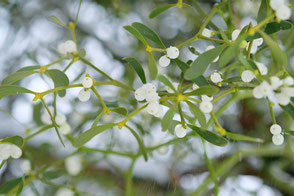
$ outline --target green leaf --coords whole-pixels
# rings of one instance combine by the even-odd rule
[[[219,92],[219,88],[218,88],[214,86],[206,85],[208,86],[201,86],[197,89],[192,91],[192,92],[185,93],[186,96],[191,96],[206,95],[211,96]]]
[[[220,146],[224,146],[228,144],[228,141],[223,137],[219,136],[212,132],[205,130],[203,130],[198,127],[188,124],[189,127],[193,130],[201,137],[205,140],[215,145]]]
[[[291,103],[285,106],[280,105],[281,108],[286,112],[294,119],[294,107]]]
[[[127,116],[128,112],[128,110],[126,108],[122,107],[118,107],[110,110],[114,112],[115,112],[124,116]]]
[[[55,179],[60,177],[64,174],[63,170],[59,169],[51,171],[48,171],[43,173],[43,177],[49,180]]]
[[[23,146],[24,142],[23,138],[20,136],[16,136],[18,135],[10,137],[4,138],[4,139],[0,141],[0,143],[6,143],[6,142],[14,144],[21,148]]]
[[[227,46],[228,45],[224,44],[216,47],[203,53],[197,57],[195,61],[193,62],[191,66],[185,73],[185,78],[189,80],[194,79],[202,75],[205,71],[210,63],[221,54],[221,53]]]
[[[196,50],[193,46],[189,46],[188,48],[190,52],[196,55],[200,55],[200,53],[196,51]]]
[[[240,134],[229,132],[227,130],[226,135],[227,137],[233,140],[240,141],[245,141],[252,142],[263,143],[264,141],[262,139],[258,138],[251,137]]]
[[[198,121],[202,129],[203,128],[206,126],[206,118],[202,111],[200,110],[198,106],[188,101],[185,102],[188,104],[188,105],[191,112],[192,113],[193,113],[195,117]]]
[[[283,130],[282,132],[289,134],[289,135],[294,136],[294,131],[290,130]]]
[[[5,194],[7,193],[15,187],[20,183],[22,182],[22,178],[16,178],[14,179],[9,181],[3,184],[0,188],[0,194]]]
[[[169,82],[171,81],[166,77],[162,75],[159,75],[157,79],[166,86],[173,90],[174,92],[178,92],[177,91],[172,83],[173,82]]]
[[[172,7],[174,7],[177,5],[175,4],[164,4],[166,5],[162,5],[157,7],[152,10],[149,16],[150,20],[151,19],[159,15],[165,11]]]
[[[19,86],[13,85],[7,85],[3,86],[0,86],[0,99],[1,99],[7,96],[19,94],[28,93],[34,94],[34,92],[25,88]]]
[[[155,80],[157,77],[158,72],[156,62],[152,53],[150,51],[149,56],[149,61],[148,66],[150,74],[150,78],[153,80]]]
[[[126,30],[139,40],[146,46],[148,45],[148,44],[140,32],[136,30],[137,29],[131,26],[127,25],[127,26],[122,27]]]
[[[143,69],[141,64],[133,57],[126,57],[122,59],[125,60],[129,63],[127,64],[129,64],[134,68],[140,78],[142,82],[142,83],[146,84],[146,80],[145,73]]]
[[[108,124],[97,126],[95,126],[86,131],[81,134],[75,139],[74,146],[77,148],[82,146],[92,139],[92,138],[106,130],[111,128],[115,126],[116,124],[114,123],[110,123]]]
[[[209,83],[203,75],[202,75],[198,77],[192,80],[192,81],[198,85],[199,87],[202,86],[211,85]]]
[[[174,63],[175,62],[182,72],[186,72],[189,68],[189,65],[178,58],[177,59],[173,59]]]
[[[38,65],[34,65],[32,66],[27,66],[22,68],[18,70],[17,71],[17,72],[26,71],[32,71],[38,69],[40,69],[42,67]]]
[[[272,55],[274,59],[281,67],[285,67],[287,64],[287,57],[286,53],[282,51],[282,50],[276,42],[269,36],[265,33],[259,30],[258,32],[260,33],[269,47],[272,53]]]
[[[69,80],[65,73],[61,71],[56,69],[51,69],[53,70],[47,70],[46,72],[53,81],[54,83],[54,87],[67,86],[69,85]],[[59,92],[58,90],[58,94],[60,97],[64,97],[66,93],[66,90],[60,90]]]
[[[152,41],[158,45],[159,46],[163,48],[167,48],[165,46],[157,34],[151,29],[145,25],[141,23],[137,22],[133,23],[132,26],[136,28],[143,36],[143,37],[148,39]]]
[[[129,129],[136,139],[140,148],[140,150],[142,153],[145,161],[147,162],[148,160],[147,151],[145,145],[143,141],[134,129],[133,129],[127,125],[125,126]]]
[[[56,24],[61,26],[66,27],[66,26],[58,17],[54,16],[50,16],[49,19]]]
[[[241,82],[242,81],[240,76],[236,76],[234,77],[228,78],[223,81],[224,82],[228,83],[237,82]]]
[[[266,18],[268,14],[268,5],[267,0],[262,0],[260,5],[258,13],[257,18],[258,23]]]
[[[172,121],[173,117],[175,114],[177,107],[178,104],[174,104],[165,114],[161,122],[162,131],[166,131],[169,127]]]
[[[1,85],[11,85],[20,80],[26,77],[35,73],[39,73],[36,71],[18,71],[16,72],[15,72],[9,75],[2,80]]]
[[[237,39],[235,41],[230,47],[226,49],[220,57],[219,60],[219,66],[222,67],[224,66],[231,61],[231,60],[235,55],[239,48],[241,43],[245,38],[246,40],[247,35],[248,34],[244,33],[241,32]]]
[[[251,60],[250,59],[246,59],[242,53],[241,52],[238,56],[239,61],[247,68],[245,69],[253,70],[251,69],[256,70],[258,69],[256,64]]]

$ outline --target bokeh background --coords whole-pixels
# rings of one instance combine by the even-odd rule
[[[115,79],[127,83],[136,88],[141,85],[135,73],[121,58],[132,55],[141,61],[146,69],[148,62],[144,47],[123,28],[124,25],[129,25],[133,22],[142,22],[156,31],[166,45],[176,45],[191,37],[199,30],[202,20],[196,10],[186,7],[182,9],[172,8],[155,19],[148,19],[149,12],[158,5],[176,1],[152,0],[83,0],[77,30],[78,47],[86,49],[86,58]],[[53,15],[57,16],[66,24],[75,19],[79,2],[75,0],[31,0],[27,1],[17,0],[2,0],[0,4],[0,80],[24,66],[48,64],[59,57],[57,50],[58,44],[72,38],[69,31],[51,22],[48,18]],[[203,153],[203,145],[200,139],[194,137],[186,141],[171,145],[152,153],[147,163],[142,157],[136,162],[133,173],[134,181],[134,188],[136,195],[186,195],[194,191],[209,174]],[[293,157],[275,156],[265,157],[251,156],[243,159],[225,175],[220,178],[220,196],[237,195],[241,196],[250,195],[267,196],[294,195],[294,176]],[[292,138],[287,136],[287,145],[280,147],[272,147],[269,129],[271,121],[266,101],[247,99],[231,105],[220,119],[224,128],[236,132],[264,139],[266,144],[232,142],[224,148],[206,144],[208,156],[212,159],[216,167],[237,149],[260,148],[264,145],[274,148],[291,148]],[[112,155],[90,153],[83,155],[84,169],[79,176],[73,177],[67,175],[62,165],[60,167],[64,174],[55,180],[56,183],[70,184],[98,195],[124,195],[125,181],[123,174],[131,164],[130,159]],[[16,135],[26,136],[41,127],[40,115],[44,110],[38,102],[32,102],[32,95],[6,97],[0,101],[0,138]],[[66,98],[59,98],[57,102],[58,112],[66,115],[74,136],[88,129],[101,107],[100,103],[92,96],[91,102],[81,103],[76,99],[80,88],[68,90]],[[74,150],[66,140],[66,149],[62,147],[54,131],[50,129],[34,138],[28,143],[24,151],[24,157],[30,157],[34,162],[36,168],[58,159]],[[88,143],[88,147],[121,151],[138,151],[137,142],[127,130],[112,129],[97,136]],[[160,120],[142,112],[142,115],[136,116],[132,123],[143,138],[146,146],[152,146],[176,138],[172,132],[161,132]],[[230,0],[234,16],[231,28],[240,28],[251,22],[256,25],[255,19],[260,4],[259,0]],[[127,107],[131,112],[137,105],[132,92],[108,86],[97,88],[108,105]],[[72,84],[77,83],[87,73],[98,81],[105,81],[103,77],[79,61],[66,72]],[[40,92],[54,87],[50,79],[39,75],[33,75],[21,81],[19,85]],[[56,189],[37,180],[25,187],[22,195],[54,195]],[[0,170],[0,184],[23,174],[18,163],[22,160],[12,160]],[[294,68],[293,45],[293,30],[276,35],[281,37],[280,45],[288,52],[289,60],[288,71],[292,73]],[[290,129],[293,128],[291,119],[277,107],[273,107],[279,122]],[[176,66],[172,65],[167,69],[158,68],[160,73],[167,74],[177,83],[180,72]],[[210,43],[202,39],[189,44],[202,53]],[[197,58],[184,46],[181,50],[180,58],[186,61]],[[216,15],[212,20],[219,28],[226,29],[226,25],[221,15]],[[199,1],[203,10],[207,13],[216,1]],[[111,115],[102,117],[102,122],[118,121],[121,116]],[[213,184],[207,187],[206,195],[213,195]],[[265,63],[270,53],[264,52],[262,59]],[[54,96],[47,96],[45,100],[50,105]],[[65,67],[68,61],[55,66]],[[214,70],[216,66],[211,66],[208,72]],[[161,54],[155,53],[157,60]],[[193,6],[193,1],[186,1]]]

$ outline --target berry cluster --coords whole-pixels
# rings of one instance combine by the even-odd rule
[[[281,20],[288,20],[291,16],[291,10],[287,4],[286,0],[270,0],[270,5],[273,10],[275,10],[275,13],[277,17]]]
[[[154,84],[150,83],[146,83],[148,84],[145,84],[141,87],[136,90],[135,93],[135,97],[137,101],[141,101],[145,100],[148,102],[147,111],[150,114],[156,117],[158,117],[162,116],[163,112],[163,108],[162,107],[159,103],[159,97],[157,91],[156,93],[156,88]]]
[[[89,100],[91,95],[90,91],[88,90],[93,86],[94,82],[93,79],[88,75],[85,76],[87,77],[84,77],[82,81],[83,89],[82,88],[78,95],[78,99],[82,102],[85,102]]]
[[[282,129],[281,126],[277,124],[273,124],[270,128],[270,131],[273,135],[272,140],[273,144],[278,145],[279,145],[283,144],[284,140],[284,138],[282,134],[281,133]]]
[[[59,44],[58,49],[57,49],[59,53],[65,56],[69,53],[73,53],[73,52],[77,51],[77,47],[74,41],[70,40],[67,40],[66,42]]]
[[[57,113],[55,117],[55,121],[58,126],[60,126],[60,132],[65,135],[70,133],[71,132],[71,128],[69,124],[66,121],[66,116],[62,114],[58,113]],[[47,111],[46,111],[41,115],[41,119],[44,124],[51,125],[52,123],[51,117]],[[48,107],[51,114],[55,113],[54,112],[54,108],[51,106]]]
[[[15,159],[16,159],[20,158],[22,154],[22,150],[16,145],[11,143],[0,143],[0,159],[2,160],[6,160],[10,158],[11,157]]]
[[[170,63],[170,59],[176,59],[179,55],[179,49],[175,47],[171,46],[170,47],[166,49],[166,55],[165,55],[161,57],[160,57],[159,61],[159,65],[162,67],[167,67]]]

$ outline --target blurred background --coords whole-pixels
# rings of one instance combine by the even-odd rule
[[[202,22],[202,18],[194,8],[184,7],[180,9],[173,7],[155,19],[149,19],[149,13],[156,6],[167,3],[176,3],[176,1],[156,0],[84,0],[81,7],[79,19],[76,31],[79,48],[86,49],[86,58],[113,78],[138,88],[141,84],[136,74],[121,58],[134,55],[147,69],[148,58],[142,45],[122,27],[135,22],[142,22],[156,31],[167,46],[179,44],[197,33]],[[57,16],[67,25],[69,21],[74,21],[79,4],[77,0],[50,1],[38,0],[23,1],[19,0],[0,0],[0,80],[22,67],[33,65],[45,65],[59,58],[57,47],[61,42],[72,39],[69,31],[51,22],[48,18],[53,15]],[[199,138],[193,137],[186,141],[174,144],[152,152],[147,163],[141,156],[135,164],[133,173],[134,192],[138,195],[187,195],[196,190],[209,174],[203,153],[203,144]],[[288,157],[276,155],[266,157],[258,156],[240,157],[237,165],[219,179],[221,196],[237,195],[241,196],[250,195],[267,196],[294,195],[294,178],[293,155]],[[261,148],[265,146],[282,149],[291,146],[293,139],[287,136],[287,143],[282,147],[272,147],[269,129],[271,122],[266,101],[246,99],[230,106],[219,120],[225,129],[263,139],[265,144],[238,142],[232,142],[225,147],[217,147],[206,143],[207,154],[213,161],[216,167],[238,149]],[[131,163],[131,159],[120,156],[97,153],[86,153],[81,155],[83,160],[83,171],[78,175],[73,177],[67,174],[62,163],[59,167],[62,176],[53,180],[58,184],[68,184],[98,195],[123,195],[125,190],[124,173]],[[32,102],[33,97],[28,95],[6,97],[0,101],[0,138],[16,135],[26,136],[42,127],[41,116],[45,109],[37,102]],[[91,101],[84,103],[77,101],[77,95],[80,88],[67,90],[67,97],[57,99],[58,112],[65,115],[72,129],[72,135],[76,136],[90,128],[91,124],[101,109],[101,105],[92,94]],[[67,139],[65,149],[61,145],[53,128],[29,140],[25,148],[23,156],[32,160],[36,169],[46,164],[57,160],[75,150]],[[122,152],[138,151],[137,142],[128,130],[114,128],[95,137],[85,146],[100,149],[110,149]],[[175,138],[173,131],[161,132],[160,119],[155,118],[143,111],[141,115],[136,116],[131,124],[144,140],[146,146],[152,146],[163,143]],[[251,22],[256,25],[256,16],[261,1],[257,0],[230,0],[234,17],[230,28],[240,28]],[[96,87],[108,106],[125,106],[130,112],[138,106],[132,92],[109,86]],[[89,74],[97,81],[107,80],[81,62],[76,62],[66,73],[72,83],[79,83],[85,74]],[[39,92],[53,88],[53,84],[49,78],[36,74],[20,81],[18,85]],[[36,180],[24,188],[22,195],[26,196],[37,195],[54,195],[57,188]],[[10,160],[0,171],[0,185],[9,180],[21,176],[20,160]],[[283,32],[277,36],[281,37],[280,45],[288,51],[289,61],[288,69],[291,74],[294,68],[293,41],[284,40],[294,34],[293,30]],[[291,130],[293,121],[277,105],[274,109],[278,120],[283,126]],[[174,64],[167,69],[159,68],[159,72],[168,75],[174,82],[178,81],[180,72]],[[187,46],[181,49],[180,58],[185,61],[194,60],[197,56],[189,51]],[[210,43],[203,40],[198,40],[190,44],[201,54]],[[220,28],[224,29],[228,28],[221,15],[216,15],[212,20]],[[117,122],[123,117],[112,114],[102,118],[102,123]],[[206,14],[217,1],[198,1]],[[52,105],[53,95],[49,95],[44,98],[48,105]],[[213,195],[213,184],[210,185],[204,195]],[[268,62],[266,58],[270,53],[266,50],[260,60]],[[63,68],[69,63],[66,61],[53,66]],[[212,72],[216,68],[213,64],[207,72]],[[157,60],[162,55],[159,53],[154,53]],[[186,2],[193,6],[193,1]]]

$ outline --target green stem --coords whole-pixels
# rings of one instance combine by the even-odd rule
[[[92,86],[91,89],[100,101],[104,109],[108,108],[106,109],[110,110],[109,109],[105,104],[102,98],[98,92],[95,88],[96,87]]]
[[[144,109],[149,105],[147,104],[144,105],[136,110],[134,111],[122,121],[118,123],[117,124],[119,128],[122,128],[124,125],[125,127],[125,125],[128,121],[129,120],[135,115]]]
[[[71,61],[66,67],[63,71],[64,72],[66,72],[71,66],[71,64],[72,66],[74,62],[76,62],[74,59],[72,60]]]
[[[127,157],[134,158],[136,155],[130,152],[131,153],[117,152],[119,151],[105,150],[98,149],[94,148],[83,147],[79,148],[79,151],[88,152],[97,152],[105,154],[113,154],[115,155]]]
[[[178,111],[180,115],[182,127],[186,129],[187,125],[186,127],[186,124],[183,114],[180,102],[178,105]]]
[[[198,38],[201,39],[202,39],[215,42],[220,43],[226,43],[224,40],[212,38],[201,35],[199,35]]]
[[[54,117],[53,116],[48,107],[43,98],[41,98],[41,100],[44,106],[49,114],[54,126],[59,139],[63,146],[65,147],[65,145],[58,130],[57,124]]]
[[[30,135],[25,138],[24,137],[24,142],[28,141],[29,140],[35,136],[55,126],[53,125],[48,125],[44,127],[38,131]]]
[[[214,103],[218,100],[225,96],[230,94],[236,90],[233,88],[228,89],[227,91],[225,91],[216,97],[212,100],[212,103]]]
[[[275,124],[277,123],[273,109],[273,103],[269,100],[268,96],[266,99],[268,103],[271,117],[274,125]]]
[[[132,196],[134,195],[133,190],[133,183],[132,179],[133,173],[133,169],[136,161],[135,157],[132,161],[132,162],[130,166],[126,175],[126,196]]]
[[[62,57],[46,65],[43,66],[49,67],[64,60],[67,58],[64,57]]]

